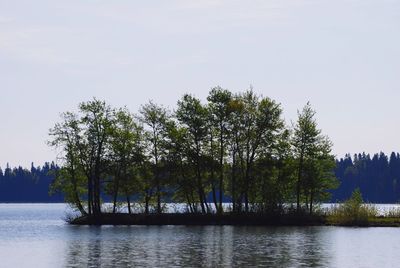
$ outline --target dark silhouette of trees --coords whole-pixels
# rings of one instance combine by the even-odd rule
[[[340,187],[332,192],[332,201],[342,201],[348,198],[354,189],[359,188],[363,195],[365,201],[375,203],[398,203],[400,196],[400,189],[399,185],[400,173],[400,154],[392,152],[389,157],[382,152],[371,156],[365,153],[356,154],[352,157],[348,154],[343,158],[336,160],[336,168],[335,172],[336,176],[340,182]]]
[[[58,179],[53,183],[53,190],[60,189],[65,195],[65,200],[77,208],[84,216],[86,212],[82,203],[83,196],[85,193],[85,186],[84,171],[80,163],[80,155],[79,142],[81,130],[77,116],[72,113],[66,112],[61,115],[62,119],[62,123],[57,123],[50,131],[50,135],[55,138],[48,144],[55,147],[60,146],[64,146],[65,159],[64,166],[59,171],[58,173],[54,174]]]
[[[105,102],[94,99],[94,100],[79,104],[79,115],[69,112],[62,114],[62,122],[57,124],[50,131],[50,135],[52,139],[49,143],[51,146],[62,149],[63,155],[62,159],[63,163],[62,170],[56,177],[55,185],[59,184],[63,192],[66,193],[67,200],[75,206],[84,214],[90,214],[99,215],[101,212],[101,186],[106,172],[110,171],[110,164],[108,154],[112,131],[112,127],[115,123],[114,119],[115,115],[114,111]],[[87,186],[87,211],[83,209],[79,198],[78,185],[81,181],[85,181]],[[72,185],[71,189],[66,188],[68,185]]]
[[[208,126],[208,113],[206,107],[201,104],[200,100],[190,95],[186,94],[178,102],[178,107],[176,112],[177,120],[185,130],[186,134],[186,142],[184,150],[185,150],[189,166],[194,172],[186,173],[185,176],[193,176],[192,180],[197,189],[198,201],[200,205],[202,212],[205,213],[210,211],[210,209],[206,199],[206,189],[207,183],[206,179],[207,171],[207,152],[208,140],[207,138],[209,129]]]
[[[252,89],[236,94],[216,86],[209,93],[206,103],[187,93],[178,101],[176,111],[172,114],[162,106],[151,102],[141,107],[138,118],[125,109],[114,109],[102,101],[96,100],[80,103],[78,113],[63,113],[61,120],[50,132],[51,138],[49,144],[61,150],[62,165],[52,186],[64,192],[66,200],[82,213],[97,216],[102,213],[102,199],[112,199],[115,214],[118,200],[127,200],[129,214],[132,197],[136,201],[143,200],[145,214],[153,210],[161,214],[163,202],[172,200],[186,203],[190,212],[213,213],[224,213],[223,198],[230,198],[233,212],[246,212],[281,213],[285,205],[297,200],[297,208],[304,207],[312,214],[314,203],[326,200],[329,194],[328,190],[335,187],[334,169],[335,163],[328,138],[321,135],[314,118],[315,113],[309,104],[305,106],[293,131],[285,126],[280,105],[269,98],[257,95]],[[215,210],[210,203],[210,193]]]
[[[140,167],[143,160],[143,153],[144,149],[143,138],[144,133],[142,128],[126,108],[123,108],[115,111],[114,123],[111,129],[110,146],[109,155],[110,175],[112,179],[109,185],[109,192],[113,197],[113,213],[116,212],[117,201],[119,196],[123,196],[126,200],[128,204],[128,211],[131,212],[130,203],[130,197],[134,192],[134,184],[137,183],[138,173],[137,167]]]
[[[314,181],[325,185],[318,186],[313,198],[316,202],[320,201],[339,202],[347,200],[355,189],[360,189],[366,202],[379,203],[398,203],[400,198],[400,154],[392,152],[389,156],[382,153],[371,155],[362,153],[337,159],[334,171],[340,185],[334,190],[325,191],[333,188],[329,176]],[[87,210],[87,178],[80,166],[80,161],[75,162],[74,167],[64,159],[59,159],[63,165],[59,167],[54,163],[46,163],[42,166],[36,166],[32,163],[30,168],[4,166],[0,171],[0,202],[61,202],[66,201],[79,210],[79,201],[84,209]],[[286,203],[296,203],[296,179],[298,160],[294,157],[289,137],[289,131],[285,130],[281,135],[274,150],[274,157],[263,157],[257,160],[254,169],[257,193],[254,206],[258,211],[269,212],[280,211]],[[196,188],[193,182],[193,167],[189,162],[185,151],[186,137],[186,130],[174,122],[170,122],[167,127],[165,170],[169,170],[166,177],[164,202],[179,202],[187,204],[189,212],[199,212]],[[123,156],[127,163],[126,175],[120,175],[117,197],[117,202],[142,202],[143,190],[147,181],[151,181],[152,176],[151,169],[145,156],[145,144],[143,130],[138,122],[134,118],[136,133],[129,134],[136,143],[121,148],[134,147],[129,155]],[[240,201],[237,193],[241,191],[241,185],[237,157],[234,162],[234,143],[229,138],[225,166],[225,177],[223,202],[232,202],[232,210],[239,212]],[[113,152],[111,145],[107,157],[110,158],[108,175],[104,176],[102,200],[106,202],[114,202],[116,175],[121,161],[117,161],[118,151]],[[305,184],[301,199],[306,209],[306,192],[310,196],[309,185]],[[213,202],[212,196],[208,195],[207,202]],[[330,160],[319,164],[332,164]],[[113,136],[109,142],[116,142]],[[320,169],[312,169],[318,174]],[[332,176],[329,172],[323,174]],[[209,192],[211,187],[209,180]],[[309,173],[306,168],[305,174]]]
[[[78,139],[78,147],[81,154],[79,158],[83,164],[82,165],[87,177],[88,189],[88,214],[100,215],[101,211],[101,179],[107,171],[109,164],[107,157],[107,152],[111,135],[111,130],[114,119],[113,109],[104,102],[94,99],[94,100],[79,104],[79,109],[82,115],[80,119],[80,123],[82,127],[82,132]]]
[[[224,160],[226,155],[226,147],[228,131],[228,126],[231,114],[231,109],[230,104],[232,100],[232,93],[228,90],[218,87],[211,89],[207,98],[209,103],[210,123],[210,141],[211,161],[214,162],[214,148],[213,144],[214,140],[213,137],[216,136],[218,146],[216,155],[218,160],[219,180],[218,190],[219,190],[218,206],[216,205],[216,209],[219,213],[223,212],[222,200],[224,189],[225,164]],[[213,182],[213,189],[214,199],[215,205],[216,203],[215,192],[215,186]],[[211,178],[214,183],[214,168],[212,168],[212,173]],[[213,163],[210,164],[214,167]]]
[[[297,165],[296,198],[297,209],[299,212],[301,205],[301,197],[303,197],[307,208],[309,208],[310,215],[312,213],[313,203],[316,199],[322,200],[327,199],[325,195],[327,189],[335,188],[335,179],[333,171],[335,166],[335,162],[334,157],[331,153],[332,144],[329,139],[321,134],[321,130],[317,128],[317,123],[315,119],[315,112],[311,107],[309,102],[304,107],[302,111],[298,113],[298,119],[294,128],[294,133],[292,138],[292,142]]]
[[[167,124],[168,112],[165,108],[154,103],[150,101],[148,104],[142,106],[140,111],[142,123],[147,127],[146,135],[149,143],[148,156],[151,161],[152,171],[154,179],[154,182],[157,206],[157,213],[161,213],[161,199],[163,184],[161,180],[161,169],[162,161],[165,157],[164,152],[165,154],[164,146],[165,148],[166,128]],[[151,197],[152,189],[148,189],[146,193],[145,201],[146,205],[146,213],[150,212],[149,211],[149,200]]]
[[[19,166],[12,168],[7,164],[5,169],[0,172],[0,202],[14,203],[27,202],[61,202],[65,199],[60,193],[54,192],[50,197],[48,193],[52,191],[49,187],[54,180],[54,176],[59,171],[59,167],[53,162],[50,163],[46,163],[42,166],[35,166],[32,162],[31,168],[27,169]]]

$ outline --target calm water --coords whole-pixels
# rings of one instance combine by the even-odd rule
[[[89,227],[67,226],[62,219],[67,208],[62,204],[0,204],[0,267],[172,267],[251,267],[255,266],[292,267],[400,267],[400,228],[381,228],[295,227],[243,227],[221,226],[195,227],[175,226],[148,227],[144,226],[122,227]]]

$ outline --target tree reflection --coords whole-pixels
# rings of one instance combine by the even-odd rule
[[[202,267],[240,267],[244,266],[307,267],[328,266],[331,261],[331,251],[327,246],[325,234],[323,227],[249,227],[215,226],[190,227],[180,226],[138,226],[134,227],[120,227],[75,229],[73,235],[74,239],[68,243],[68,251],[66,255],[66,267],[132,267],[136,266],[159,267],[191,267],[195,266]]]

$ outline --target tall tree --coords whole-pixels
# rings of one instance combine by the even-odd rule
[[[114,119],[113,117],[114,113],[110,106],[103,101],[93,99],[92,101],[84,102],[79,105],[79,109],[82,116],[80,122],[82,129],[82,136],[80,134],[78,148],[80,155],[79,157],[81,164],[88,179],[88,202],[89,214],[93,213],[96,216],[101,214],[101,178],[107,170],[108,166],[107,155],[107,151],[111,134],[111,129]]]
[[[232,100],[232,93],[229,91],[220,87],[216,87],[211,90],[207,98],[210,112],[211,116],[211,124],[213,128],[210,132],[215,131],[218,138],[218,142],[219,180],[219,201],[218,212],[221,213],[223,212],[223,208],[222,204],[224,188],[224,160],[226,153],[228,130],[228,126],[230,119],[231,110],[230,108],[230,104]]]
[[[205,167],[205,157],[208,140],[207,139],[208,134],[207,123],[207,118],[208,116],[206,107],[201,104],[200,100],[190,95],[186,94],[178,102],[178,106],[176,114],[178,120],[187,133],[187,142],[185,150],[186,150],[190,161],[195,171],[195,179],[200,205],[203,213],[209,212],[209,208],[207,203],[204,179]]]
[[[310,204],[309,208],[311,214],[312,211],[312,204],[314,201],[316,194],[321,192],[321,190],[326,190],[333,186],[334,177],[332,172],[335,164],[334,158],[331,154],[331,150],[332,144],[327,137],[322,135],[315,118],[315,112],[312,108],[309,102],[304,107],[302,111],[298,113],[298,118],[295,126],[294,127],[294,133],[292,139],[292,143],[297,163],[296,201],[297,211],[300,211],[301,207],[301,194],[303,189],[306,206]]]
[[[270,150],[276,141],[279,134],[283,129],[284,125],[281,117],[282,111],[279,104],[268,98],[261,98],[254,93],[252,88],[237,97],[240,101],[240,113],[236,113],[234,120],[238,121],[236,129],[239,133],[237,138],[237,154],[243,182],[243,186],[241,196],[243,196],[245,207],[245,211],[249,212],[249,196],[251,188],[255,186],[254,181],[254,166],[255,162],[261,153],[265,153],[266,150]]]
[[[129,189],[130,180],[136,175],[132,172],[137,170],[138,167],[144,159],[143,152],[144,154],[143,141],[143,128],[136,122],[134,118],[126,108],[121,108],[115,112],[115,122],[111,130],[110,145],[110,159],[112,170],[112,174],[114,179],[112,182],[113,208],[113,213],[116,213],[116,205],[118,196],[120,192],[121,184],[128,202],[128,208],[130,211],[129,192],[125,189]]]
[[[84,192],[84,183],[87,183],[87,178],[84,177],[83,171],[79,161],[79,152],[78,148],[79,144],[79,138],[81,134],[81,130],[78,119],[76,114],[69,112],[61,114],[62,119],[62,123],[57,123],[50,131],[49,135],[53,138],[48,143],[49,145],[58,149],[61,149],[63,153],[61,159],[64,164],[63,168],[55,174],[56,176],[55,181],[52,186],[52,191],[60,190],[64,192],[66,201],[71,204],[79,210],[85,216],[87,213],[82,203],[82,196]],[[36,172],[32,162],[31,172]]]
[[[156,191],[157,203],[157,213],[161,213],[161,197],[162,193],[161,191],[162,185],[160,173],[160,160],[164,155],[164,142],[166,134],[166,125],[169,114],[165,108],[150,101],[150,102],[142,106],[140,111],[141,117],[142,122],[147,126],[147,136],[150,142],[151,148],[149,152],[153,162],[153,171]]]

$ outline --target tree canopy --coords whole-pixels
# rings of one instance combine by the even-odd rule
[[[125,108],[114,108],[96,99],[81,103],[77,113],[69,112],[62,113],[61,120],[50,131],[50,145],[59,149],[61,166],[53,186],[64,193],[66,200],[84,214],[97,215],[102,213],[102,199],[109,196],[113,203],[113,212],[116,213],[116,203],[124,199],[131,214],[131,198],[135,198],[144,208],[144,213],[163,213],[163,203],[170,201],[186,203],[188,212],[195,213],[224,213],[225,209],[235,213],[259,212],[264,213],[280,213],[289,204],[297,203],[297,210],[313,211],[313,204],[329,199],[329,190],[338,186],[334,175],[335,161],[331,151],[332,144],[327,136],[323,136],[314,117],[315,113],[308,102],[300,113],[294,127],[287,127],[283,119],[281,105],[270,98],[258,95],[252,89],[236,94],[220,87],[211,88],[206,103],[188,93],[178,100],[176,110],[172,111],[151,101],[141,107],[136,116]],[[223,207],[224,197],[230,199],[231,208]]]

